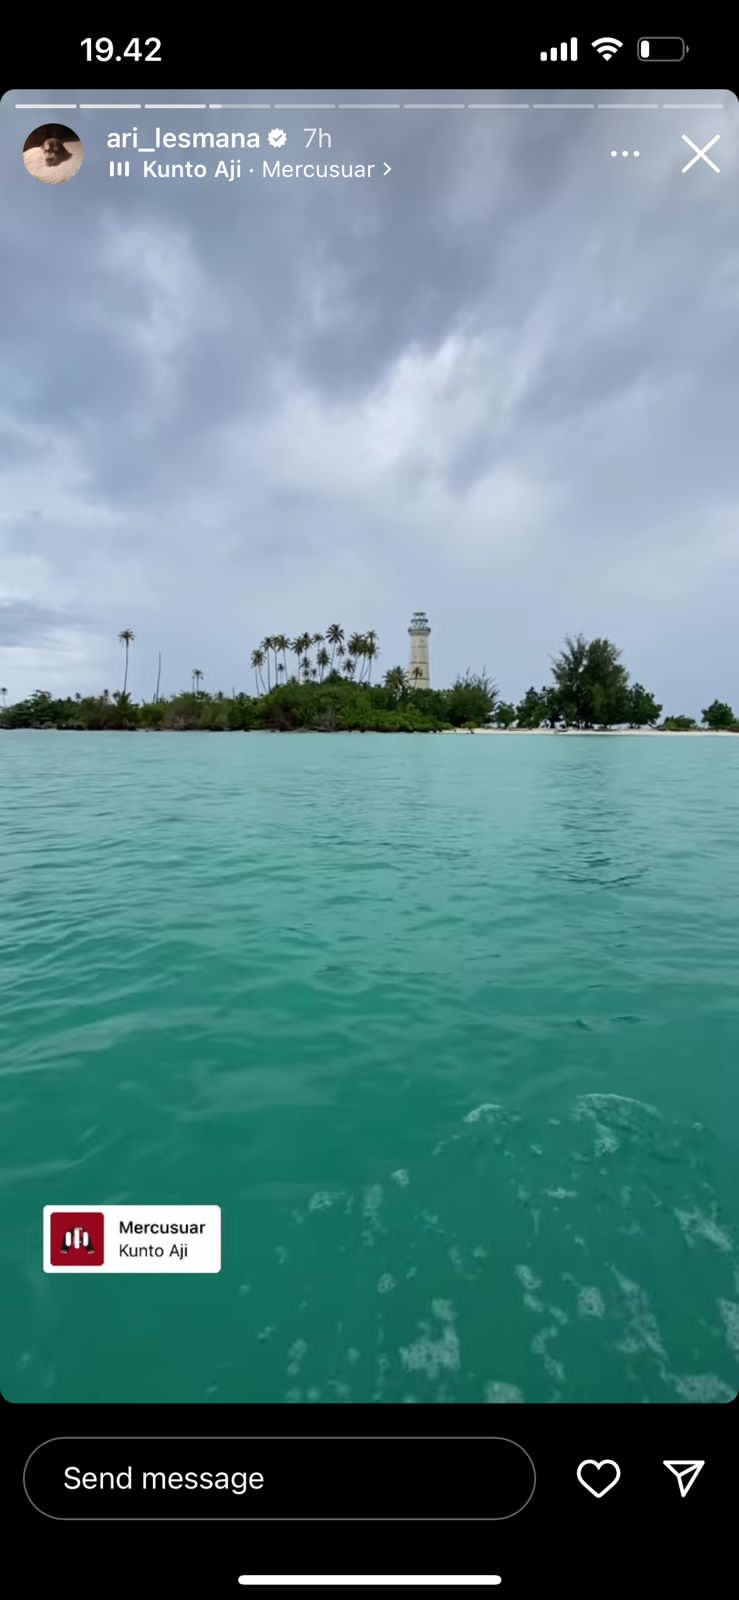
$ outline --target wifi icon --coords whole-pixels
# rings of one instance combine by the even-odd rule
[[[623,42],[611,37],[604,37],[592,42],[592,48],[600,55],[603,60],[608,61],[614,56],[623,45]]]

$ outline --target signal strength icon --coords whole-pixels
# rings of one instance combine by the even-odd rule
[[[576,62],[578,58],[578,41],[576,37],[572,37],[568,42],[562,42],[559,46],[555,45],[549,49],[540,51],[540,61],[563,62],[571,61]]]
[[[623,46],[623,42],[611,37],[604,37],[592,42],[592,47],[601,57],[604,61],[610,61]]]

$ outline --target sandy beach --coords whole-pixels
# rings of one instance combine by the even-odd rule
[[[691,737],[721,737],[729,739],[738,736],[729,730],[695,729],[686,730],[649,728],[645,729],[569,729],[565,730],[545,728],[530,729],[482,727],[460,728],[442,730],[445,734],[459,735],[512,736],[603,737],[609,738],[620,737],[634,737],[638,738],[655,737],[661,738],[672,737],[683,739]]]

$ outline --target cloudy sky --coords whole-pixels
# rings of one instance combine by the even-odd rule
[[[162,650],[164,692],[187,686],[196,665],[210,688],[250,687],[249,651],[266,632],[322,631],[331,621],[378,631],[382,670],[407,659],[407,623],[416,607],[430,612],[433,682],[439,686],[463,668],[486,666],[508,698],[543,680],[564,632],[606,633],[622,646],[627,667],[673,711],[698,712],[715,694],[739,704],[739,451],[739,224],[736,102],[726,92],[692,97],[718,110],[305,113],[63,112],[85,143],[85,164],[75,180],[49,189],[24,172],[20,146],[42,114],[14,110],[16,99],[90,99],[89,94],[11,93],[0,108],[3,183],[0,426],[0,681],[14,700],[40,686],[58,692],[114,690],[121,680],[120,628],[134,628],[130,688],[150,699]],[[105,139],[110,128],[195,128],[288,129],[284,159],[303,159],[301,128],[315,120],[333,132],[331,159],[389,161],[393,174],[364,183],[109,180]],[[701,146],[719,130],[718,176],[702,161],[684,175],[686,132]],[[287,99],[194,91],[171,99]],[[614,147],[640,150],[639,160],[609,156]]]

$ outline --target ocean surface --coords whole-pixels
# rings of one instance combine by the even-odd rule
[[[13,1400],[376,1402],[729,1401],[739,1378],[739,739],[65,734],[52,731],[0,733],[0,1181],[2,1185],[0,1387]],[[43,1275],[41,1207],[63,1203],[219,1203],[223,1216],[223,1272],[213,1277]]]

